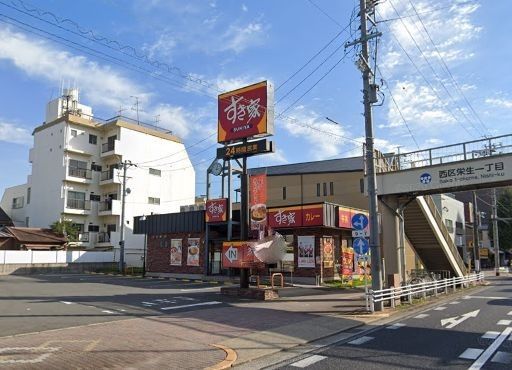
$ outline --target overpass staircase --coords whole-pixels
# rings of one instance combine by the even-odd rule
[[[431,196],[426,195],[424,196],[419,196],[404,209],[404,221],[405,233],[427,270],[434,271],[450,271],[453,276],[463,276],[467,274],[464,262],[443,221],[442,217]]]

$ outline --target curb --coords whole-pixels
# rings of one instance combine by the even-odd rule
[[[224,346],[220,344],[211,344],[211,346],[221,349],[226,353],[226,356],[224,360],[217,364],[207,368],[204,370],[223,370],[232,367],[234,363],[237,359],[237,356],[236,351],[228,347]]]
[[[235,285],[239,283],[232,281],[223,281],[203,279],[194,279],[171,277],[167,277],[149,276],[143,277],[139,275],[123,275],[119,273],[95,272],[87,271],[86,274],[97,275],[103,275],[120,277],[129,278],[150,279],[163,280],[175,281],[197,283],[206,283],[224,285]]]

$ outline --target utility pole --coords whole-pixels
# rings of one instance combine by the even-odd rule
[[[119,270],[124,276],[125,271],[124,267],[125,263],[124,259],[125,255],[124,225],[125,223],[125,215],[126,195],[130,193],[130,189],[126,189],[127,175],[127,168],[131,166],[135,166],[130,160],[126,160],[120,164],[123,170],[122,195],[121,223],[120,224],[120,239],[119,243],[120,249]]]
[[[499,261],[500,261],[499,252],[499,237],[498,224],[497,205],[497,201],[496,190],[494,187],[492,194],[492,213],[493,235],[494,258],[495,268],[495,272],[496,276],[500,276],[500,269],[499,271],[500,266]]]
[[[346,44],[345,47],[361,44],[361,52],[357,64],[362,73],[363,85],[363,94],[365,125],[366,147],[366,159],[368,191],[369,207],[370,244],[371,258],[372,290],[382,290],[382,273],[378,213],[378,203],[376,181],[373,128],[372,115],[372,104],[377,102],[376,94],[377,86],[371,83],[373,73],[370,66],[368,40],[381,36],[381,32],[373,32],[369,34],[367,29],[368,13],[373,13],[376,2],[372,0],[360,0],[360,23],[361,35],[360,39]],[[382,302],[375,304],[375,310],[379,311],[383,309]]]
[[[477,196],[476,191],[473,191],[473,219],[474,217],[473,226],[473,247],[474,265],[475,272],[479,272],[480,270],[479,249],[478,251],[479,245],[479,235],[478,230],[480,225],[479,220],[479,215],[477,203]]]

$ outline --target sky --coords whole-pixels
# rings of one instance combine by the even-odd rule
[[[205,194],[206,169],[216,154],[217,94],[264,80],[270,80],[275,86],[275,153],[249,158],[248,163],[252,167],[339,158],[362,154],[364,131],[361,76],[356,64],[360,47],[345,48],[345,43],[359,37],[358,0],[246,0],[128,0],[48,1],[0,0],[0,169],[0,194],[7,187],[24,183],[30,171],[28,156],[33,129],[43,123],[46,103],[60,94],[60,86],[78,86],[82,103],[93,107],[95,117],[107,119],[121,114],[135,118],[134,97],[140,99],[140,119],[168,129],[183,139],[196,172],[196,194]],[[493,136],[509,134],[512,109],[509,36],[512,32],[512,23],[508,19],[512,6],[509,0],[382,0],[376,10],[377,30],[383,34],[371,46],[375,82],[380,86],[379,105],[373,108],[376,148],[384,152],[398,151],[406,152]]]

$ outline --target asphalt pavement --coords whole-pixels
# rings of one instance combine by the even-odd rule
[[[430,307],[383,326],[369,327],[363,331],[326,348],[292,358],[268,368],[295,369],[299,368],[316,369],[395,369],[399,368],[418,369],[444,368],[457,369],[512,369],[512,279],[508,274],[504,277],[488,279],[491,285],[474,293],[469,293]]]

